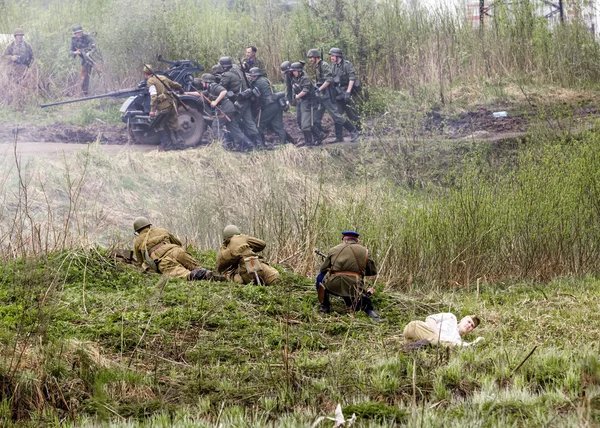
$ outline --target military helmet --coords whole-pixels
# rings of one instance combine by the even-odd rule
[[[321,56],[319,50],[315,49],[310,49],[307,54],[307,58],[320,58]]]
[[[202,82],[211,83],[215,83],[216,81],[215,76],[212,74],[208,73],[204,73],[203,75],[202,73],[201,80]]]
[[[285,73],[286,72],[290,71],[291,62],[289,61],[283,61],[280,67],[281,72]]]
[[[16,36],[20,35],[22,36],[24,35],[24,31],[20,28],[16,28],[14,31],[13,35]]]
[[[249,76],[254,77],[262,76],[262,73],[259,67],[251,67],[249,71]]]
[[[219,58],[219,64],[225,69],[232,67],[233,64],[231,58],[227,56],[226,56]]]
[[[83,30],[81,25],[77,24],[74,24],[72,28],[73,33],[75,33],[82,32]]]
[[[144,64],[143,71],[148,74],[152,74],[153,72],[152,66],[148,64]]]
[[[146,227],[151,225],[147,218],[143,217],[139,217],[135,219],[133,226],[135,232],[139,232],[142,229]]]
[[[234,225],[227,225],[223,230],[222,235],[224,240],[229,239],[233,236],[236,235],[240,235],[241,233],[238,227]]]
[[[222,74],[224,71],[223,67],[219,64],[212,66],[211,71],[211,72],[213,75],[218,74]]]
[[[334,47],[329,50],[329,54],[332,55],[339,57],[342,57],[343,55],[342,50],[338,48]]]
[[[295,62],[291,64],[290,69],[292,71],[302,71],[303,69],[302,63],[300,62]]]

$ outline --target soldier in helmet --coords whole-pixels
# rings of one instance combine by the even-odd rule
[[[77,24],[72,27],[72,30],[74,35],[71,40],[70,51],[72,58],[79,56],[81,60],[81,65],[82,67],[80,76],[81,80],[81,88],[84,95],[87,96],[89,88],[90,77],[93,67],[93,63],[89,61],[89,55],[97,48],[93,39],[89,34],[83,32],[82,25]]]
[[[258,101],[259,105],[259,112],[257,116],[257,125],[259,130],[264,136],[264,130],[270,128],[279,136],[281,144],[288,142],[295,143],[289,134],[285,131],[283,123],[283,109],[279,101],[278,95],[274,91],[270,81],[264,76],[258,67],[252,67],[249,71],[249,75],[251,82],[251,87],[260,93]],[[283,98],[284,93],[280,93],[281,98]]]
[[[14,29],[14,36],[15,40],[10,43],[6,50],[5,55],[12,64],[14,68],[14,74],[17,79],[20,79],[25,71],[31,64],[34,58],[33,51],[31,45],[24,40],[24,32],[21,28]]]
[[[329,52],[332,65],[332,72],[334,85],[337,93],[336,100],[338,109],[340,113],[345,112],[351,122],[360,129],[360,118],[352,105],[352,94],[356,92],[359,88],[359,84],[354,67],[350,61],[344,59],[341,49],[337,48],[331,48]]]
[[[280,67],[286,87],[286,97],[290,105],[294,105],[296,108],[296,116],[298,129],[301,130],[301,112],[300,105],[295,99],[294,93],[292,85],[293,75],[291,69],[291,61],[284,61]]]
[[[320,95],[321,102],[324,108],[320,109],[317,113],[317,122],[321,123],[323,115],[326,109],[334,122],[336,138],[335,142],[343,142],[343,128],[345,128],[350,132],[351,141],[355,141],[359,136],[359,132],[353,124],[344,118],[343,111],[339,111],[336,102],[336,97],[333,85],[333,78],[330,65],[321,59],[321,53],[316,49],[309,49],[307,56],[315,68],[318,91],[317,94]]]
[[[202,97],[205,103],[210,103],[210,107],[215,110],[216,117],[212,125],[214,135],[218,138],[222,137],[221,130],[224,124],[228,132],[230,138],[233,143],[233,147],[226,147],[242,151],[252,146],[251,142],[243,133],[240,128],[240,116],[233,103],[227,96],[227,91],[224,87],[217,83],[214,75],[205,72],[198,81],[198,79],[194,79],[194,87],[199,88],[204,92],[189,92],[188,95],[193,95]],[[209,101],[204,98],[205,96]]]
[[[216,64],[211,67],[211,75],[212,73],[215,78],[215,82],[219,84],[221,80],[221,76],[224,71],[222,66],[220,64]]]
[[[246,58],[243,59],[242,64],[242,68],[244,72],[249,73],[251,68],[256,67],[260,70],[263,75],[267,75],[266,74],[263,61],[256,56],[257,50],[256,46],[249,45],[246,49]]]
[[[320,105],[315,94],[315,89],[312,80],[304,71],[300,62],[293,62],[290,67],[293,77],[292,84],[296,102],[301,101],[301,127],[304,137],[304,144],[299,144],[300,146],[305,145],[309,146],[321,144],[324,136],[320,130],[320,124],[317,120],[319,117],[317,113]]]
[[[267,244],[263,241],[256,238],[241,234],[239,228],[234,225],[227,225],[222,232],[223,240],[216,259],[216,263],[218,271],[228,278],[237,283],[246,284],[253,282],[267,285],[271,285],[278,279],[279,275],[278,271],[266,263],[257,253],[262,252]]]
[[[251,104],[252,90],[248,85],[246,81],[246,76],[239,66],[233,65],[232,61],[230,57],[221,57],[219,63],[222,67],[224,71],[221,77],[221,85],[229,92],[233,92],[235,99],[235,103],[240,114],[241,126],[244,133],[255,145],[262,144],[262,139],[259,133],[253,118]]]
[[[329,313],[331,309],[330,294],[342,297],[348,311],[364,310],[369,317],[379,322],[383,321],[375,312],[368,293],[364,291],[364,277],[376,275],[376,269],[374,261],[370,258],[369,251],[359,243],[359,234],[351,230],[342,232],[342,243],[330,249],[320,268],[320,274],[317,280],[317,287],[320,303],[320,312]]]
[[[184,93],[183,88],[179,83],[172,81],[165,76],[155,74],[150,65],[146,64],[144,67],[144,75],[151,99],[150,106],[150,117],[154,119],[154,129],[159,136],[160,142],[159,151],[178,150],[184,149],[185,145],[183,140],[179,134],[179,126],[176,100],[173,91]]]
[[[198,280],[226,281],[225,277],[215,274],[211,271],[204,268],[183,248],[180,240],[166,229],[155,227],[151,227],[151,224],[146,217],[139,217],[135,219],[133,226],[136,236],[134,244],[134,248],[136,260],[136,265],[145,267],[160,273],[173,277],[186,279],[190,281]]]

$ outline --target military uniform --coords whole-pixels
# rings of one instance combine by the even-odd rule
[[[256,67],[260,70],[263,75],[267,73],[264,67],[264,63],[262,60],[255,56],[252,60],[247,58],[247,57],[242,60],[242,66],[244,71],[247,72],[252,68]]]
[[[259,103],[258,126],[259,132],[264,133],[264,130],[270,127],[279,137],[281,144],[285,144],[287,140],[291,140],[291,138],[284,129],[283,120],[283,111],[277,99],[275,98],[273,89],[270,81],[265,76],[260,76],[251,82],[252,88],[256,88],[260,93]]]
[[[179,83],[172,81],[165,76],[154,74],[151,69],[147,65],[144,70],[146,74],[151,74],[146,83],[151,97],[150,109],[155,115],[155,122],[154,129],[159,135],[161,141],[160,150],[168,150],[172,148],[183,148],[183,143],[178,134],[179,127],[178,116],[176,101],[171,91],[183,92],[183,88]],[[176,146],[172,147],[173,142]]]
[[[218,252],[216,260],[217,270],[226,277],[232,279],[235,283],[246,284],[256,281],[252,274],[247,271],[245,258],[255,256],[265,248],[266,243],[259,239],[245,235],[237,234],[224,240]],[[270,266],[261,259],[260,263],[262,270],[257,272],[259,277],[267,285],[274,283],[279,276],[278,271]]]
[[[236,145],[238,150],[244,150],[244,146],[249,146],[251,143],[241,130],[240,125],[240,115],[231,100],[225,96],[220,102],[218,106],[222,113],[216,112],[217,116],[212,125],[213,132],[217,138],[222,138],[221,129],[224,124],[228,132],[232,142]],[[227,91],[225,87],[215,82],[209,84],[205,95],[212,101],[216,100],[223,91]],[[229,121],[224,117],[225,113],[230,119]]]
[[[244,92],[250,88],[247,87],[243,72],[238,66],[232,66],[224,71],[221,76],[221,80],[220,84],[228,91],[232,92],[238,96],[237,102],[240,106],[239,111],[244,134],[251,139],[256,141],[259,133],[253,118],[252,115],[250,92]],[[241,95],[243,91],[244,95]]]
[[[281,66],[281,70],[284,75],[284,81],[286,88],[286,97],[290,105],[295,105],[296,113],[296,117],[298,129],[301,130],[301,111],[300,107],[301,101],[299,100],[295,100],[294,92],[292,84],[293,78],[292,72],[290,71],[290,67],[291,63],[288,61],[284,61]]]
[[[312,145],[314,139],[315,143],[322,141],[323,136],[321,130],[321,125],[319,121],[319,117],[318,110],[322,108],[320,103],[316,96],[314,86],[310,77],[303,71],[297,77],[293,77],[292,84],[295,94],[306,93],[303,97],[296,99],[296,101],[301,101],[300,106],[297,105],[301,112],[301,129],[304,135],[306,145]]]
[[[18,65],[22,65],[26,67],[30,66],[34,58],[33,51],[31,45],[24,40],[19,41],[13,40],[9,45],[5,53],[6,56],[14,56],[18,57],[14,60],[11,60],[13,64]]]
[[[80,55],[81,61],[81,66],[82,66],[80,75],[81,81],[81,88],[84,95],[88,95],[90,76],[93,66],[93,64],[86,60],[85,53],[91,53],[97,48],[92,37],[84,32],[80,38],[74,35],[71,40],[70,49],[70,53],[73,58]],[[79,50],[80,54],[74,53]]]
[[[374,262],[370,257],[367,249],[358,243],[342,243],[330,249],[321,267],[320,272],[324,277],[322,284],[325,288],[324,299],[321,306],[328,312],[330,305],[329,294],[340,296],[343,298],[348,309],[361,309],[368,313],[373,311],[373,306],[369,297],[364,294],[364,276],[369,276],[376,275],[376,268]]]
[[[341,62],[332,64],[332,72],[336,93],[336,102],[339,113],[345,112],[347,116],[357,127],[360,126],[360,118],[355,110],[352,106],[351,100],[345,95],[350,81],[354,81],[355,86],[353,90],[359,89],[356,86],[358,82],[356,77],[356,73],[354,67],[351,62],[342,58]]]
[[[149,255],[156,263],[159,272],[169,276],[186,279],[190,279],[191,272],[197,270],[202,269],[201,265],[186,251],[182,247],[181,241],[176,237],[163,228],[153,228],[147,227],[141,231],[135,240],[134,247],[137,265],[141,266],[145,260],[143,254],[147,250]]]

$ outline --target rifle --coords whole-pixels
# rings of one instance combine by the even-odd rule
[[[314,253],[320,256],[324,259],[328,256],[327,255],[319,250],[315,248],[314,251]]]
[[[248,80],[245,71],[244,73],[243,65],[241,59],[238,58],[238,59],[243,76],[247,88],[251,88],[250,84]]]
[[[176,101],[177,104],[182,106],[186,111],[190,111],[190,109],[180,98],[178,94],[177,94],[173,91],[168,83],[159,78],[160,77],[153,72],[150,74],[155,77],[167,88],[168,92],[168,94],[172,96]],[[169,78],[165,76],[164,76],[167,80]]]

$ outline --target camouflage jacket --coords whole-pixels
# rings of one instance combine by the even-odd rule
[[[356,297],[360,291],[363,284],[363,280],[364,276],[371,276],[377,273],[374,261],[370,258],[368,249],[357,243],[342,243],[329,250],[328,254],[321,266],[320,273],[327,273],[324,282],[327,289],[336,295],[345,296]]]
[[[303,71],[297,78],[295,76],[292,80],[292,84],[294,92],[297,96],[300,92],[304,92],[307,94],[301,99],[310,99],[314,97],[314,87],[312,79]]]
[[[73,58],[78,55],[74,53],[78,50],[88,52],[88,53],[94,51],[96,47],[95,43],[92,37],[88,33],[83,33],[82,37],[78,38],[75,36],[72,37],[70,47],[70,54]],[[83,56],[82,58],[82,64],[83,62]]]
[[[258,67],[263,74],[265,73],[264,64],[262,60],[257,57],[256,57],[252,60],[247,59],[249,58],[243,58],[242,63],[244,71],[248,72],[251,69],[249,68]]]
[[[248,88],[247,87],[243,73],[243,72],[237,65],[235,65],[221,75],[221,79],[220,83],[226,90],[237,94]]]
[[[244,261],[244,257],[255,256],[266,247],[266,243],[259,239],[245,235],[235,235],[226,240],[222,244],[216,258],[216,267],[220,273],[237,270],[239,274],[246,273]]]
[[[160,260],[166,256],[173,248],[182,246],[181,241],[166,229],[157,227],[155,228],[147,228],[141,231],[134,241],[134,248],[136,265],[140,266],[144,261],[143,253],[147,250],[150,256],[154,260]]]
[[[350,81],[357,81],[356,74],[354,67],[350,61],[343,60],[339,63],[334,63],[332,66],[332,70],[333,80],[336,86],[344,88],[344,89],[348,87]]]
[[[167,109],[171,106],[175,107],[175,100],[170,91],[179,91],[183,90],[182,86],[179,83],[172,81],[165,76],[153,74],[147,81],[146,84],[149,89],[149,92],[151,96],[151,111],[163,110]]]
[[[19,57],[13,63],[29,66],[33,60],[34,57],[32,48],[30,44],[23,40],[20,42],[13,40],[9,45],[6,51],[5,55],[10,56],[14,56],[12,55]]]

